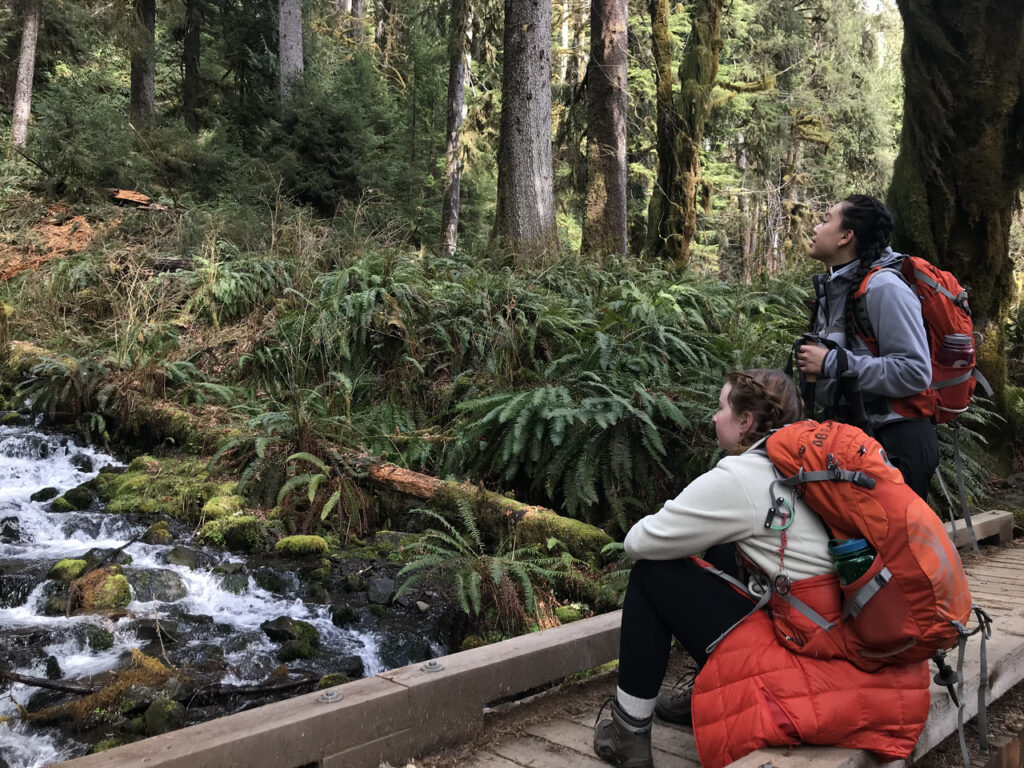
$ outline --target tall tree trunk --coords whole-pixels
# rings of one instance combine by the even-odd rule
[[[198,110],[201,98],[200,61],[200,48],[202,15],[201,0],[186,0],[185,13],[185,26],[183,40],[183,117],[186,128],[194,134],[199,128]]]
[[[568,75],[572,83],[576,84],[582,81],[585,75],[587,67],[587,58],[585,51],[587,47],[584,40],[588,22],[587,14],[588,10],[586,0],[569,0],[574,10],[572,21],[572,53]]]
[[[279,95],[281,103],[287,103],[293,95],[297,87],[301,85],[303,74],[302,0],[279,0]]]
[[[41,23],[42,7],[42,0],[30,0],[25,6],[14,103],[11,134],[11,146],[16,147],[24,146],[27,139],[27,129],[30,115],[35,62],[39,28]]]
[[[593,0],[591,8],[591,72],[588,84],[587,184],[581,250],[588,254],[626,253],[627,238],[626,215],[626,191],[627,171],[626,148],[627,74],[627,36],[628,0]]]
[[[894,243],[899,250],[924,257],[953,272],[969,287],[976,329],[985,335],[979,350],[979,365],[1002,398],[1006,382],[1004,319],[1011,301],[1013,265],[1008,252],[1011,218],[1024,175],[1024,3],[969,0],[954,3],[931,0],[897,0],[904,24],[903,63],[905,86],[902,138],[888,198],[897,215]]]
[[[376,18],[375,31],[375,43],[382,58],[384,68],[387,69],[394,52],[393,49],[395,37],[395,17],[394,0],[377,0],[375,14]]]
[[[137,23],[135,41],[132,47],[130,62],[130,102],[129,113],[132,120],[139,124],[146,124],[152,121],[154,115],[155,85],[155,34],[156,0],[134,0],[133,6]]]
[[[723,45],[720,33],[723,0],[695,0],[690,33],[686,41],[679,70],[680,90],[678,97],[672,99],[670,67],[671,46],[668,29],[668,0],[651,0],[652,32],[658,78],[659,173],[658,182],[649,207],[649,249],[654,256],[671,259],[684,267],[689,262],[691,241],[696,231],[696,194],[700,171],[699,154],[705,124],[710,110],[711,94],[716,80],[720,53]]]
[[[502,104],[498,158],[498,182],[496,220],[494,234],[502,246],[509,248],[517,265],[543,264],[559,251],[554,208],[551,127],[551,9],[550,0],[504,0],[505,16],[503,42],[504,60],[502,82]]]
[[[350,28],[353,39],[360,43],[363,40],[364,30],[364,0],[351,0],[351,13]]]
[[[561,5],[560,28],[560,45],[561,49],[559,55],[559,82],[565,85],[567,76],[569,60],[570,30],[570,24],[571,10],[569,0],[563,0]]]
[[[466,68],[466,49],[468,38],[469,16],[469,0],[452,0],[448,45],[449,65],[449,77],[447,97],[446,142],[445,156],[446,164],[443,187],[441,241],[441,253],[450,254],[456,250],[460,203],[461,173],[461,148],[460,137],[464,116]]]

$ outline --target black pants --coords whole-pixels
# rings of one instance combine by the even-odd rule
[[[911,487],[918,495],[927,500],[931,478],[938,467],[939,459],[938,439],[935,427],[931,422],[923,419],[899,420],[879,427],[874,430],[874,436],[884,448],[890,461],[902,474],[907,485]]]
[[[752,609],[752,601],[719,578],[696,565],[688,558],[669,561],[640,560],[633,567],[625,596],[620,633],[619,687],[628,694],[645,699],[656,697],[667,669],[671,640],[673,635],[700,666],[708,659],[707,646]],[[715,554],[707,553],[721,565],[728,565],[728,556],[716,547]]]

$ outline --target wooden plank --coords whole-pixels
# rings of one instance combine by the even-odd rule
[[[482,751],[473,756],[470,762],[463,764],[463,768],[520,768],[520,764],[499,755],[486,751]]]
[[[492,752],[526,768],[606,768],[607,764],[592,754],[587,755],[532,736],[524,736],[514,740],[494,745],[490,748]]]

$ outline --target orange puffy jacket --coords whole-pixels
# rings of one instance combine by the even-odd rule
[[[800,655],[779,644],[775,633],[788,625],[781,614],[787,606],[773,596],[772,609],[776,622],[764,610],[753,613],[721,641],[695,681],[692,706],[695,739],[702,768],[720,768],[758,748],[802,743],[866,749],[886,760],[902,759],[910,755],[923,729],[930,706],[928,661],[899,666],[887,666],[876,672],[864,672],[843,658],[843,651],[835,645],[829,633],[799,627],[807,640]],[[832,622],[840,615],[840,594],[834,574],[793,582],[792,593]],[[805,624],[803,616],[792,614],[793,624]]]

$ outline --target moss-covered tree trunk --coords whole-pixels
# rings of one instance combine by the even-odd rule
[[[652,42],[657,73],[658,179],[649,207],[648,250],[653,256],[670,259],[683,266],[689,262],[691,242],[696,231],[697,204],[696,197],[700,171],[699,153],[705,124],[711,107],[711,95],[717,76],[719,58],[723,44],[720,33],[723,0],[695,0],[690,33],[686,41],[679,70],[680,92],[673,96],[671,68],[672,44],[668,26],[669,0],[651,0]]]
[[[1007,382],[1003,321],[1009,307],[1013,283],[1008,241],[1011,218],[1024,172],[1024,2],[1016,0],[900,0],[898,4],[904,22],[903,65],[905,81],[903,132],[888,199],[898,216],[894,242],[898,250],[924,257],[953,272],[969,288],[976,329],[986,336],[979,350],[979,364],[1001,396]]]
[[[625,253],[627,236],[626,215],[626,192],[627,170],[626,147],[627,89],[627,38],[628,0],[594,0],[591,11],[591,66],[588,87],[587,183],[581,248],[584,253],[595,254]]]

